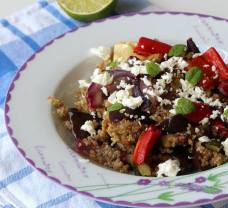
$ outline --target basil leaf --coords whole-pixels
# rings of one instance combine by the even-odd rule
[[[173,56],[180,57],[184,56],[186,50],[186,46],[183,44],[177,44],[173,46],[172,47],[169,51],[168,56]]]
[[[124,106],[120,103],[115,103],[113,104],[109,107],[107,109],[108,112],[116,111],[122,109]]]
[[[117,61],[113,61],[108,65],[111,69],[115,69],[119,64],[119,62]]]
[[[228,119],[228,108],[224,110],[223,116]]]
[[[160,66],[157,64],[153,62],[150,62],[146,64],[146,67],[147,73],[153,77],[157,76],[161,71]]]
[[[185,76],[185,79],[189,81],[193,86],[197,85],[197,84],[202,78],[203,74],[202,70],[198,67],[194,67],[190,68],[189,72],[188,70]]]
[[[178,98],[177,104],[175,109],[177,114],[186,115],[196,110],[195,105],[189,100],[185,98],[180,98],[179,100]]]

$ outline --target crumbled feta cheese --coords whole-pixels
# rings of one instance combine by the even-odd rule
[[[134,65],[136,66],[131,67],[131,73],[135,75],[136,76],[140,74],[147,74],[146,66],[144,65]]]
[[[104,60],[108,60],[109,59],[111,55],[111,50],[112,52],[111,48],[106,47],[102,46],[100,46],[96,48],[92,48],[91,47],[90,52],[95,55]]]
[[[174,115],[176,114],[176,110],[174,109],[172,109],[168,111],[170,112],[170,113]]]
[[[174,160],[170,159],[164,162],[159,164],[158,167],[159,169],[157,173],[157,177],[162,177],[166,176],[171,177],[176,176],[179,171],[181,170],[180,168],[180,164],[178,160]]]
[[[147,86],[151,86],[151,81],[146,77],[148,76],[145,76],[140,79],[144,82],[144,84]]]
[[[189,123],[188,122],[187,131],[186,133],[190,135],[191,133],[191,124]]]
[[[95,74],[95,75],[93,74],[92,78],[92,82],[94,82],[102,85],[106,85],[110,84],[113,80],[113,77],[111,76],[110,75],[108,72],[104,72],[104,73]]]
[[[92,111],[91,113],[90,111],[90,116],[91,114],[93,118],[96,118],[96,112]]]
[[[205,117],[207,118],[202,119],[199,123],[203,125],[205,125],[209,122],[209,118]]]
[[[202,142],[200,143],[208,142],[211,140],[206,136],[202,136],[198,138],[198,141]]]
[[[223,146],[224,152],[225,150],[225,155],[228,156],[228,139],[227,137],[225,141],[221,143]]]
[[[136,109],[138,107],[142,104],[143,100],[141,96],[136,97],[132,97],[129,92],[130,91],[124,90],[114,91],[108,98],[108,101],[112,104],[117,103],[121,103],[123,105],[132,109]]]
[[[211,68],[212,71],[215,72],[216,72],[216,66],[213,65]],[[209,66],[209,65],[208,64],[208,66]]]
[[[206,102],[209,106],[216,107],[221,107],[222,105],[222,104],[218,99],[214,100],[210,96],[210,98],[207,97],[204,91],[201,87],[196,86],[192,86],[188,81],[181,79],[180,80],[180,81],[182,88],[181,90],[177,90],[177,92],[180,97],[183,97],[189,99],[194,102],[196,102],[199,100],[197,99],[202,99],[205,104]]]
[[[196,127],[195,129],[195,133],[199,133],[200,131],[200,129]]]
[[[90,83],[89,83],[85,80],[78,80],[79,86],[79,88],[89,87]]]
[[[123,105],[132,109],[135,109],[140,106],[143,102],[143,100],[141,96],[135,97],[129,96],[131,97],[126,98],[128,99],[123,99],[122,102]]]
[[[211,119],[214,119],[218,117],[220,113],[221,112],[217,110],[213,110],[211,115],[210,116]]]
[[[103,86],[101,89],[105,96],[108,96],[108,92],[107,88]]]
[[[170,58],[166,61],[161,62],[160,66],[161,70],[169,69],[171,73],[172,71],[173,73],[174,68],[176,67],[181,70],[183,70],[186,66],[187,68],[188,64],[183,58],[184,57],[172,57]]]
[[[124,113],[126,110],[127,109],[123,109],[119,110],[120,113]]]
[[[154,90],[152,89],[144,88],[143,91],[143,93],[147,94],[153,97],[154,96],[156,96],[156,94]],[[147,98],[149,98],[148,95]]]
[[[195,58],[201,55],[201,53],[197,53],[193,54],[192,58]]]
[[[127,83],[126,82],[125,80],[121,80],[118,86],[117,87],[118,89],[122,88],[128,90],[132,89],[134,86],[135,85],[131,85]]]
[[[95,127],[93,121],[89,120],[87,121],[82,125],[80,129],[88,132],[91,136],[95,136],[96,134]]]

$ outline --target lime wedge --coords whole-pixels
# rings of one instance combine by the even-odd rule
[[[58,0],[59,5],[61,6],[63,10],[73,18],[81,21],[85,21],[87,22],[106,17],[107,16],[114,10],[117,0]]]

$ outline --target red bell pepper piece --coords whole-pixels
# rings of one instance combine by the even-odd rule
[[[202,55],[206,61],[207,60],[210,63],[215,66],[218,72],[219,76],[219,77],[221,81],[228,80],[228,68],[219,54],[216,50],[216,49],[212,47],[210,48]]]
[[[205,118],[210,116],[212,112],[212,110],[211,110],[209,105],[204,103],[197,103],[195,102],[194,104],[196,108],[197,109],[193,112],[187,115],[186,116],[187,119],[192,122],[196,123],[200,121]]]
[[[139,165],[143,163],[151,150],[155,144],[158,138],[160,137],[161,131],[159,128],[153,125],[151,125],[143,131],[138,140],[135,148],[133,154],[133,162],[137,165]]]
[[[138,42],[136,47],[134,48],[134,52],[141,55],[148,56],[152,54],[158,54],[156,53],[163,54],[168,53],[171,48],[171,46],[169,44],[163,43],[159,41],[151,39],[145,37],[141,37]]]
[[[200,82],[199,81],[199,86],[201,86],[205,89],[209,89],[217,85],[217,80],[212,78],[216,76],[216,73],[212,71],[211,67],[213,66],[206,60],[201,56],[197,56],[199,57],[194,58],[188,62],[188,65],[187,70],[188,70],[194,66],[196,66],[200,68],[203,72],[203,76]]]

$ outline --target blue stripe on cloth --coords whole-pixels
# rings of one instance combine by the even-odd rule
[[[63,23],[71,29],[73,29],[77,27],[78,26],[80,26],[80,23],[74,20],[72,20],[66,17],[52,5],[48,3],[48,2],[44,0],[40,0],[39,2],[42,8],[44,8],[57,19]]]
[[[21,39],[17,39],[17,40],[10,42],[1,46],[1,49],[4,54],[11,60],[12,60],[14,64],[15,64],[17,68],[20,68],[34,53],[34,52],[25,42],[20,40]]]
[[[214,208],[214,206],[210,204],[206,205],[202,205],[201,208]]]
[[[6,55],[5,53],[0,50],[0,77],[7,73],[11,71],[15,71],[17,67],[15,65]]]
[[[70,29],[68,27],[61,23],[57,23],[57,24],[52,25],[41,30],[31,35],[32,38],[41,45],[43,46],[44,45],[48,42],[49,42],[59,36],[69,31]]]
[[[5,19],[1,19],[0,22],[3,26],[9,29],[13,34],[17,36],[25,42],[35,51],[39,50],[40,46],[32,39],[28,36],[26,35],[16,27],[9,22],[9,21]]]
[[[71,192],[69,192],[56,198],[50,200],[37,206],[37,208],[47,208],[55,206],[68,200],[74,196],[75,196],[75,194]]]
[[[33,172],[35,170],[30,166],[28,166],[24,168],[11,175],[4,179],[0,181],[0,189],[4,188],[10,184],[19,180],[27,176]]]

